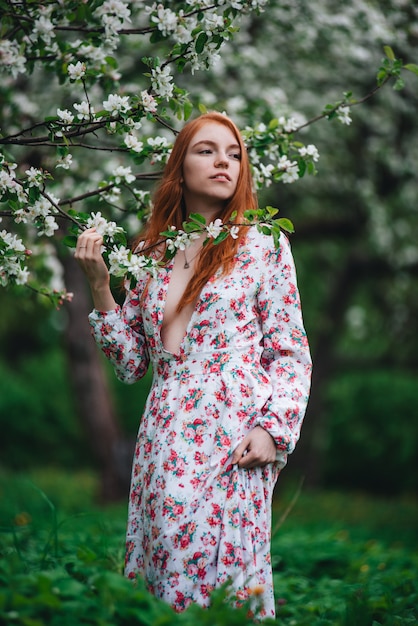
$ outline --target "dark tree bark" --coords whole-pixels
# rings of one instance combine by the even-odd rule
[[[101,483],[100,500],[107,502],[114,501],[126,496],[129,485],[129,471],[133,449],[133,442],[129,442],[122,436],[100,353],[91,335],[87,317],[92,308],[91,300],[83,273],[72,256],[68,255],[63,260],[66,289],[74,293],[74,301],[66,306],[68,317],[66,332],[66,343],[70,381],[73,389],[80,420],[84,427],[89,444],[100,473]]]

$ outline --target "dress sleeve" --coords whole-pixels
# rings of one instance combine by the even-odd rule
[[[262,322],[263,342],[262,365],[270,378],[273,389],[272,395],[265,404],[256,422],[270,433],[276,442],[277,450],[277,460],[282,468],[286,464],[288,455],[293,451],[298,440],[309,396],[312,363],[306,334],[303,322],[295,268],[289,242],[283,233],[280,239],[280,250],[270,249],[264,252],[264,278],[261,285],[258,302]]]
[[[136,290],[128,291],[123,307],[118,306],[112,311],[102,312],[95,310],[90,313],[89,318],[93,336],[96,342],[113,366],[117,377],[125,383],[132,383],[143,377],[148,369],[149,359],[139,304],[139,296]]]

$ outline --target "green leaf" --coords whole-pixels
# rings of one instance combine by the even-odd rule
[[[416,64],[411,63],[403,66],[403,69],[405,69],[414,73],[417,75],[418,75],[418,65]]]
[[[64,237],[62,241],[63,244],[70,248],[75,248],[77,243],[77,237],[75,236],[68,235]]]
[[[201,54],[208,39],[206,32],[201,32],[196,41],[195,45],[195,49],[197,53],[197,54]]]
[[[287,218],[278,218],[277,222],[281,229],[285,230],[286,232],[293,233],[294,231],[294,227],[292,222]]]
[[[396,58],[392,48],[390,46],[386,45],[384,47],[384,51],[388,59],[394,61],[395,59]]]
[[[191,213],[189,216],[189,220],[195,222],[202,225],[206,225],[206,221],[204,217],[201,214],[197,213]]]
[[[228,236],[229,235],[229,231],[223,231],[213,240],[213,244],[216,245],[220,243],[225,240]]]

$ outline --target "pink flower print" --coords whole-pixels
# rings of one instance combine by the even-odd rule
[[[166,472],[171,471],[175,475],[179,477],[183,476],[185,469],[185,461],[183,458],[179,457],[175,450],[171,448],[169,459],[163,463],[163,468]]]
[[[188,577],[193,579],[193,578],[197,577],[198,572],[198,568],[196,564],[194,563],[190,563],[187,565],[186,572],[186,573]]]
[[[156,569],[163,571],[167,568],[167,563],[169,556],[169,552],[163,548],[163,544],[158,544],[156,547],[152,556],[152,560],[154,565]]]
[[[201,584],[200,588],[202,596],[205,598],[209,598],[210,595],[214,589],[214,586],[207,583],[205,584]]]
[[[162,509],[163,516],[167,517],[171,521],[175,521],[184,511],[184,505],[179,501],[174,500],[171,496],[167,496],[164,501],[163,506],[163,511]]]
[[[194,535],[196,531],[196,522],[189,522],[184,524],[179,527],[179,531],[173,538],[173,543],[175,548],[179,548],[183,550],[187,549],[193,539]]]
[[[240,392],[242,396],[249,398],[252,396],[252,390],[250,386],[245,384],[241,383],[240,388]]]
[[[202,465],[206,464],[208,460],[208,456],[205,454],[199,451],[196,451],[194,455],[194,459],[197,465]]]
[[[240,513],[238,507],[235,507],[235,508],[229,511],[228,513],[229,521],[230,525],[236,528],[240,527],[241,518]]]
[[[193,599],[191,596],[187,596],[183,593],[179,591],[176,591],[176,598],[175,598],[173,607],[176,612],[181,612],[185,610],[193,601]]]
[[[308,345],[307,340],[306,334],[300,329],[295,328],[292,330],[291,337],[291,341],[293,345],[298,344],[296,345],[306,346]]]
[[[203,391],[200,389],[189,389],[182,400],[181,404],[186,412],[190,412],[194,410],[198,405],[203,395]]]

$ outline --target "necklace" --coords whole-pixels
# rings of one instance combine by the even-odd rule
[[[184,257],[185,261],[183,267],[183,269],[189,269],[190,267],[190,263],[192,263],[195,258],[200,254],[201,249],[199,249],[197,253],[189,260],[187,258],[186,254],[186,250],[183,250]]]

